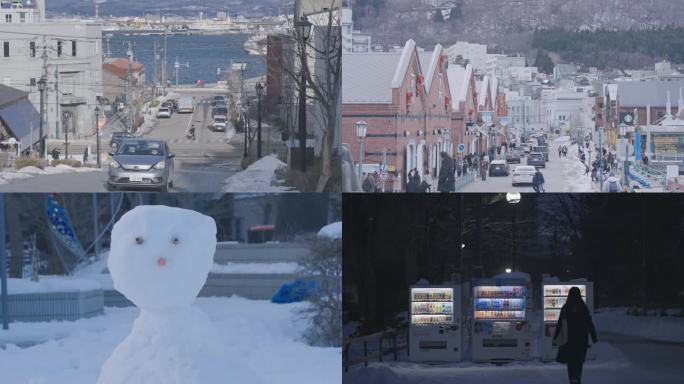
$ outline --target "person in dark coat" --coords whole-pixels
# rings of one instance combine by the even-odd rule
[[[455,190],[455,180],[454,173],[455,175],[454,160],[445,152],[441,152],[441,167],[439,171],[438,184],[437,188],[439,192],[447,193]]]
[[[567,299],[561,310],[554,334],[554,340],[556,340],[561,332],[562,323],[565,319],[567,326],[567,343],[559,347],[558,354],[556,359],[558,362],[567,364],[569,380],[571,384],[580,384],[583,366],[588,348],[588,337],[591,336],[593,344],[597,343],[597,338],[595,328],[588,308],[582,299],[580,289],[576,287],[572,287],[569,291]]]
[[[414,172],[415,171],[411,170],[408,175],[408,181],[406,187],[406,192],[409,193],[413,193],[417,192],[418,187],[419,186],[415,185]]]

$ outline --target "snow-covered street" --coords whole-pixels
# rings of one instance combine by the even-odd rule
[[[367,369],[356,367],[344,376],[344,384],[360,384],[364,383],[385,384],[395,383],[400,384],[422,383],[429,384],[481,384],[486,383],[509,384],[554,384],[567,382],[567,372],[564,364],[533,362],[518,362],[497,366],[486,363],[476,364],[468,362],[453,364],[433,365],[402,362],[394,363],[373,363]],[[681,356],[684,351],[684,344],[669,344],[650,341],[634,337],[608,333],[599,333],[599,342],[596,346],[597,360],[585,363],[582,382],[586,384],[642,384],[649,383],[672,384],[680,382],[684,369],[681,365]]]
[[[260,373],[260,380],[271,383],[339,383],[341,379],[341,353],[339,348],[323,348],[311,347],[299,339],[307,324],[297,313],[306,303],[282,304],[233,297],[229,298],[198,298],[195,304],[207,313],[216,328],[223,331],[215,337],[223,341],[225,361],[240,362]],[[139,311],[136,307],[118,308],[109,308],[105,308],[105,315],[73,322],[26,323],[12,323],[10,330],[0,333],[0,370],[3,384],[33,384],[52,383],[91,384],[95,382],[102,366],[113,350],[130,332]],[[216,367],[220,373],[223,367]],[[231,372],[225,372],[227,378]]]
[[[550,149],[549,160],[546,164],[546,168],[541,169],[545,179],[545,188],[546,192],[566,193],[589,192],[599,192],[592,184],[590,175],[585,175],[585,167],[579,160],[577,144],[571,144],[569,136],[564,136],[550,142],[549,149]],[[505,191],[534,192],[532,185],[512,187],[511,175],[506,177],[487,177],[485,181],[480,178],[476,178],[475,182],[471,183],[458,192],[498,192]],[[568,149],[567,157],[559,157],[557,151],[558,145],[565,145]],[[519,164],[509,164],[511,173]],[[526,165],[526,158],[521,158],[521,165]]]

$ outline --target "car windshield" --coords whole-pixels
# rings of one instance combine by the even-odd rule
[[[157,141],[131,141],[124,141],[117,151],[115,155],[135,155],[142,156],[140,155],[157,156],[163,156],[164,152],[162,143]]]
[[[214,121],[219,122],[225,122],[226,119],[223,117],[216,117],[215,116]]]

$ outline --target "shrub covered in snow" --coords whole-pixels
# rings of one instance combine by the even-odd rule
[[[302,310],[302,315],[310,320],[310,324],[303,336],[309,344],[315,346],[325,346],[340,347],[342,339],[341,305],[342,295],[342,238],[323,236],[308,236],[303,239],[309,246],[312,256],[301,263],[303,275],[311,276],[318,280],[320,289],[309,298],[311,305]]]

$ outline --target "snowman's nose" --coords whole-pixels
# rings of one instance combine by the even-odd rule
[[[157,264],[161,267],[166,265],[166,259],[163,257],[159,257],[161,258],[158,258]]]

